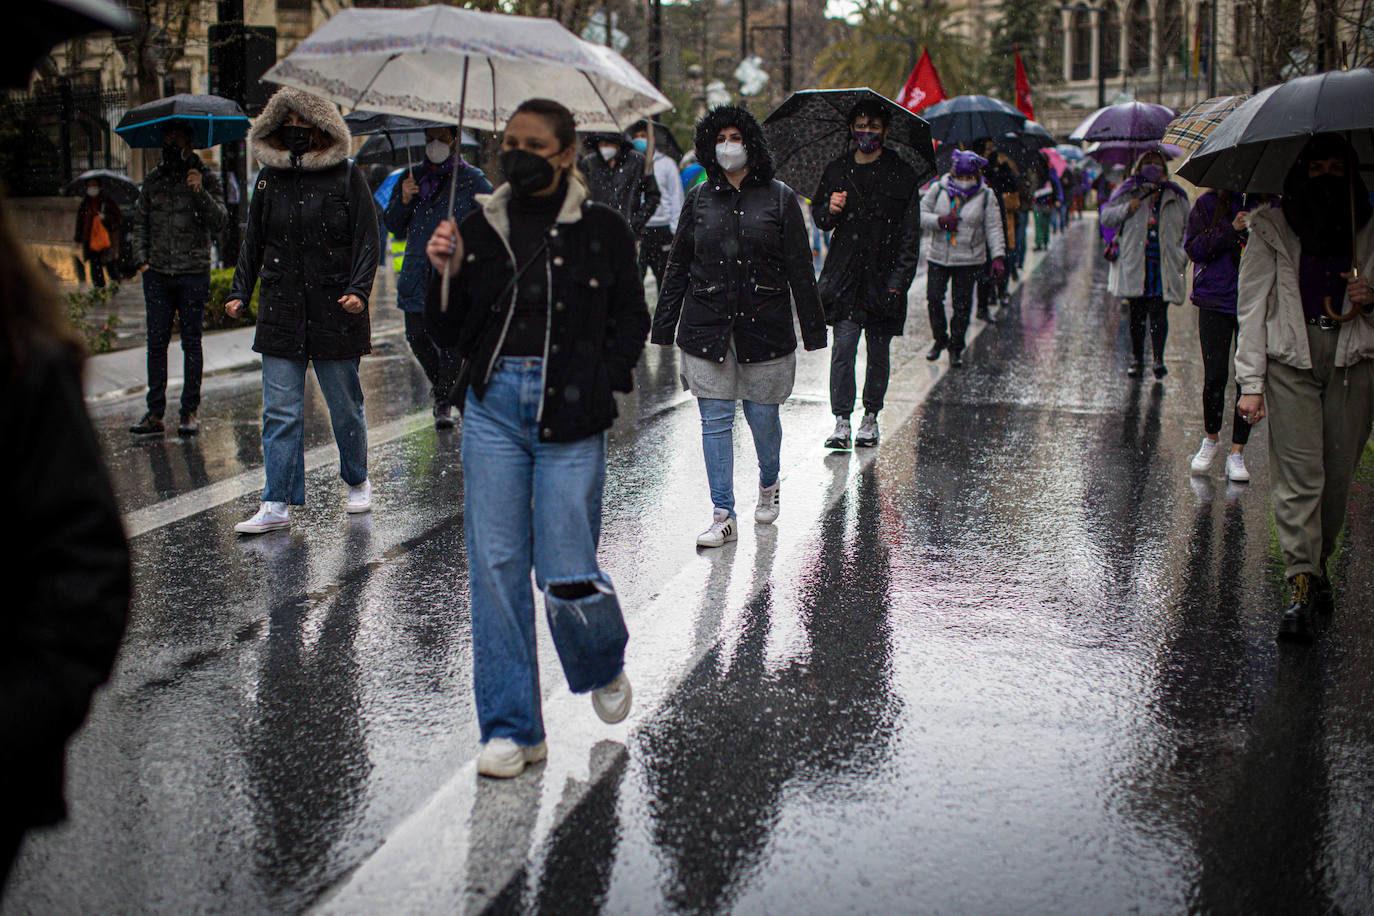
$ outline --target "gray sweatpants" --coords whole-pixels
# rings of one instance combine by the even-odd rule
[[[1325,576],[1327,562],[1343,524],[1352,476],[1370,435],[1374,411],[1374,361],[1365,360],[1346,368],[1334,367],[1338,331],[1307,326],[1313,369],[1300,370],[1271,359],[1267,365],[1265,393],[1270,461],[1271,494],[1275,523],[1288,578],[1304,572]]]

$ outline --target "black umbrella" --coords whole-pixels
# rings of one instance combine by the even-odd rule
[[[1209,135],[1177,173],[1198,186],[1257,193],[1282,193],[1285,177],[1313,135],[1324,133],[1340,133],[1350,141],[1363,168],[1374,163],[1374,70],[1365,68],[1349,71],[1331,71],[1294,79],[1260,92],[1239,106]],[[1327,312],[1337,320],[1348,321],[1361,311],[1357,306],[1344,316],[1336,314],[1327,302]],[[1354,234],[1355,185],[1351,174],[1351,230]],[[1359,264],[1352,264],[1353,276],[1359,276]]]
[[[429,128],[442,127],[453,127],[452,123],[395,115],[359,111],[355,111],[344,117],[351,133],[355,136],[367,136],[390,133],[422,131]]]
[[[79,196],[84,193],[86,184],[90,179],[98,180],[103,191],[122,206],[132,206],[137,202],[139,191],[138,185],[122,173],[104,169],[96,169],[83,172],[62,187],[62,194],[69,196]]]
[[[0,40],[0,89],[21,89],[27,86],[32,72],[53,47],[62,42],[85,34],[109,30],[116,33],[133,32],[137,21],[126,9],[108,0],[25,0],[6,5],[4,38]]]
[[[359,165],[402,165],[424,160],[426,141],[424,130],[378,132],[369,137],[354,157]],[[476,148],[480,146],[473,135],[464,130],[461,145],[465,148]],[[453,125],[436,125],[451,127]]]
[[[239,105],[232,100],[213,95],[177,94],[138,106],[126,112],[115,130],[132,148],[154,149],[162,146],[164,129],[168,123],[179,122],[188,127],[193,133],[192,146],[196,149],[205,149],[219,144],[242,139],[247,135],[251,122]]]
[[[934,154],[928,125],[922,118],[870,89],[851,89],[795,92],[765,120],[764,129],[775,163],[777,178],[804,195],[814,194],[825,167],[832,161],[854,150],[849,123],[849,113],[860,100],[879,102],[889,114],[885,148],[894,152],[915,169],[919,182],[934,174]]]
[[[1024,114],[1005,102],[985,95],[968,95],[952,98],[923,109],[923,117],[928,121],[931,136],[943,144],[963,145],[971,149],[975,141],[991,137],[1001,137],[1008,133],[1021,133],[1027,119]]]

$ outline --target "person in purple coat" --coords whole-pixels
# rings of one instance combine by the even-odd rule
[[[1241,195],[1225,190],[1210,190],[1199,197],[1190,211],[1185,230],[1184,248],[1193,265],[1192,303],[1198,308],[1198,330],[1204,369],[1202,400],[1205,436],[1191,464],[1191,474],[1202,475],[1209,471],[1219,447],[1219,436],[1222,428],[1231,351],[1238,332],[1237,307],[1238,268],[1246,237],[1247,213],[1243,207]],[[1250,425],[1235,408],[1232,417],[1231,447],[1225,466],[1227,479],[1236,482],[1248,482],[1251,478],[1242,457],[1251,429]],[[1237,385],[1236,400],[1241,395]]]

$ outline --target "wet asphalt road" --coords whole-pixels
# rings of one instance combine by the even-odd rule
[[[1105,269],[1083,223],[1058,240],[999,324],[980,333],[963,372],[948,376],[923,362],[923,332],[899,343],[881,449],[827,456],[826,356],[803,357],[795,397],[784,410],[784,510],[777,527],[755,526],[745,510],[739,543],[698,553],[692,538],[710,520],[694,403],[678,389],[672,354],[651,347],[612,436],[602,557],[626,604],[636,708],[626,726],[606,727],[562,683],[550,644],[540,643],[551,758],[510,783],[476,778],[457,434],[434,432],[421,416],[427,386],[397,336],[364,363],[377,512],[347,519],[319,393],[310,401],[308,502],[291,531],[240,542],[230,528],[257,505],[251,475],[261,462],[255,371],[209,380],[200,441],[131,442],[122,429],[142,412],[136,399],[95,408],[127,517],[135,520],[136,611],[115,678],[71,748],[70,823],[29,840],[0,911],[12,913],[503,912],[1371,912],[1374,898],[1374,464],[1362,468],[1336,573],[1338,612],[1314,649],[1278,647],[1271,637],[1285,589],[1267,501],[1263,428],[1246,451],[1255,486],[1189,480],[1185,469],[1200,436],[1200,363],[1191,308],[1175,308],[1165,383],[1128,381],[1123,313],[1103,295]],[[752,446],[738,434],[737,498],[750,506]]]

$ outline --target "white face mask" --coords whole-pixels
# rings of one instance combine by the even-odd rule
[[[453,152],[449,144],[441,140],[432,140],[427,143],[425,148],[426,156],[430,162],[437,165],[441,164],[451,157]]]
[[[602,156],[608,162],[614,159],[620,151],[618,146],[610,145],[603,145],[599,147],[599,149]]]
[[[97,187],[88,187],[86,190],[86,195],[93,198],[99,196],[101,190]]]
[[[961,189],[969,189],[975,187],[978,183],[978,178],[952,178],[952,183],[957,187]]]
[[[716,150],[717,162],[724,171],[729,172],[739,170],[747,164],[748,158],[748,153],[743,143],[737,142],[717,143]]]

